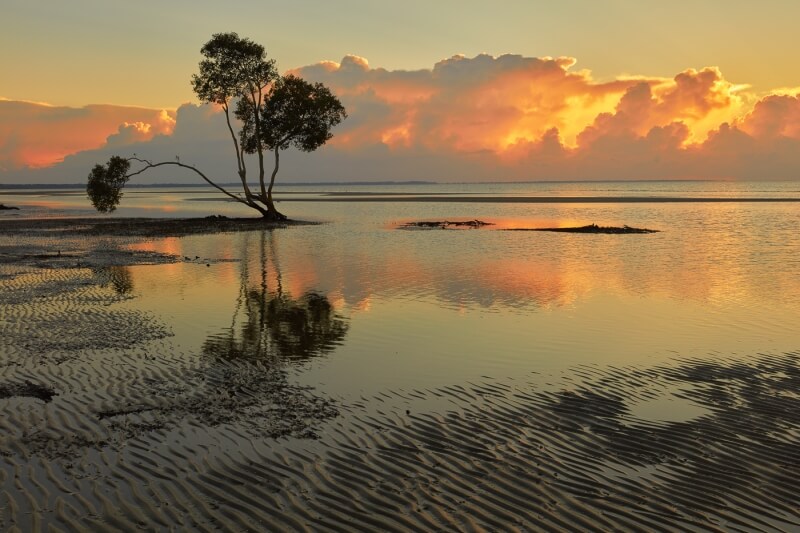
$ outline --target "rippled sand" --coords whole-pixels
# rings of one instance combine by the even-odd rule
[[[184,352],[171,341],[173,323],[119,304],[133,298],[127,266],[176,262],[215,263],[223,258],[176,256],[132,249],[130,236],[52,236],[46,232],[32,236],[6,235],[0,241],[0,526],[4,530],[314,530],[368,531],[449,530],[639,530],[644,531],[739,530],[790,531],[800,529],[800,366],[797,353],[755,356],[747,361],[684,359],[678,364],[649,367],[578,366],[543,388],[541,379],[489,379],[428,389],[390,390],[346,403],[297,384],[279,363],[251,357],[236,339],[207,343],[202,353]],[[695,407],[675,418],[670,407],[682,401]],[[225,350],[239,350],[244,356],[226,358]],[[300,303],[285,311],[294,317]],[[333,319],[332,329],[347,327]]]

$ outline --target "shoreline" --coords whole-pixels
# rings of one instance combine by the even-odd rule
[[[301,220],[287,220],[278,222],[266,221],[260,218],[226,218],[212,215],[208,217],[188,218],[93,218],[80,217],[76,218],[28,218],[0,219],[0,235],[14,235],[23,230],[30,236],[38,232],[47,233],[58,230],[61,235],[140,237],[176,237],[192,235],[261,230],[270,230],[295,226],[316,225],[321,223]]]

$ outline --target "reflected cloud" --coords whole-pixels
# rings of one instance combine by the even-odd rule
[[[136,244],[131,248],[193,257],[237,259],[241,261],[212,263],[212,269],[179,263],[159,267],[160,275],[183,279],[186,267],[205,281],[210,301],[225,302],[236,322],[217,336],[216,343],[228,342],[231,351],[253,354],[272,346],[300,359],[326,352],[339,336],[342,317],[383,309],[386,301],[429,301],[453,309],[490,310],[545,310],[569,306],[598,294],[663,297],[727,307],[737,302],[791,301],[799,291],[795,269],[775,269],[771,262],[741,262],[768,239],[787,249],[799,243],[791,226],[771,227],[770,233],[726,231],[733,220],[737,227],[751,227],[765,211],[742,204],[721,204],[673,206],[664,209],[675,212],[657,223],[646,222],[650,210],[627,204],[589,208],[573,205],[515,209],[520,217],[479,216],[498,225],[475,231],[397,231],[395,217],[380,217],[364,222],[369,231],[354,231],[349,222],[266,233],[257,232],[178,239],[171,238]],[[498,231],[494,228],[578,226],[594,222],[604,225],[621,225],[636,220],[664,231],[648,236],[572,235]],[[208,302],[198,295],[198,306]]]

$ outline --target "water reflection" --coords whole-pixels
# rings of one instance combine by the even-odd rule
[[[326,297],[312,290],[306,290],[297,298],[285,286],[276,250],[275,238],[271,232],[250,232],[239,239],[217,234],[212,239],[232,247],[241,246],[238,263],[229,262],[198,264],[192,260],[164,265],[133,267],[99,267],[92,270],[95,280],[121,294],[133,292],[134,280],[138,291],[129,304],[138,307],[143,299],[153,298],[160,316],[183,312],[193,325],[192,336],[181,330],[181,320],[170,320],[177,346],[186,341],[193,343],[184,353],[181,349],[154,350],[147,363],[164,366],[151,375],[152,366],[142,367],[143,376],[127,398],[122,392],[96,413],[110,434],[98,437],[104,440],[140,438],[159,442],[158,431],[175,427],[188,419],[205,428],[234,424],[256,438],[273,437],[315,438],[319,423],[339,415],[335,402],[312,387],[297,385],[285,370],[288,363],[298,363],[328,352],[344,340],[349,326]],[[190,257],[190,253],[181,253],[186,242],[177,238],[136,245],[137,250],[164,248],[179,257]],[[205,340],[198,347],[196,331],[203,327]],[[218,275],[230,268],[230,280]],[[233,308],[227,307],[226,301],[234,301]],[[139,308],[147,316],[147,305]]]
[[[639,221],[642,226],[664,228],[662,233],[645,236],[540,234],[532,232],[472,231],[402,231],[382,229],[392,213],[367,211],[356,221],[344,217],[331,224],[294,227],[267,233],[216,234],[150,241],[135,249],[211,259],[211,266],[181,263],[136,269],[136,294],[160,316],[176,317],[176,342],[204,355],[204,364],[237,360],[244,364],[259,362],[278,367],[330,353],[337,344],[345,345],[323,363],[303,365],[302,381],[336,395],[399,387],[442,385],[483,375],[504,376],[518,372],[558,370],[589,361],[599,364],[632,364],[695,353],[733,353],[796,350],[800,264],[789,257],[800,241],[787,227],[791,217],[774,213],[767,231],[751,220],[774,210],[763,207],[738,209],[676,206],[651,214],[619,208],[593,208],[587,219]],[[549,209],[542,217],[578,219],[574,209]],[[420,211],[418,219],[431,219],[430,213]]]
[[[276,252],[275,238],[272,231],[258,233],[259,242],[253,247],[247,246],[248,241],[244,239],[239,274],[239,293],[231,325],[222,332],[209,336],[203,344],[202,351],[206,355],[227,360],[240,359],[254,359],[278,363],[289,361],[297,363],[327,353],[342,342],[348,331],[348,325],[345,319],[336,313],[334,307],[326,296],[310,289],[297,299],[284,288],[283,278]],[[255,253],[257,261],[247,253]]]

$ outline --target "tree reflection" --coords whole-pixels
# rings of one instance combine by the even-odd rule
[[[303,361],[329,351],[345,337],[348,329],[347,320],[338,315],[326,296],[311,291],[296,299],[283,287],[274,234],[270,231],[243,234],[238,296],[230,327],[204,340],[200,361],[191,360],[190,366],[172,368],[181,375],[178,383],[170,377],[147,380],[139,397],[147,401],[127,401],[99,412],[97,417],[108,420],[108,427],[122,438],[128,439],[178,424],[190,418],[196,423],[210,427],[236,425],[236,435],[241,429],[259,438],[268,437],[316,438],[319,424],[339,414],[334,401],[316,393],[313,389],[292,382],[285,366],[290,361]],[[111,275],[113,271],[98,270],[97,275]]]
[[[271,230],[259,234],[257,270],[254,274],[248,253],[253,251],[245,242],[240,271],[240,292],[231,326],[221,333],[210,336],[203,345],[203,354],[226,360],[241,359],[281,362],[300,362],[328,352],[341,342],[347,334],[348,326],[344,318],[337,314],[327,297],[311,290],[297,299],[283,290],[281,273],[275,248],[275,236]]]
[[[129,269],[125,266],[104,266],[92,268],[92,272],[102,287],[110,286],[117,294],[124,295],[129,294],[133,289],[133,278]]]

